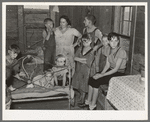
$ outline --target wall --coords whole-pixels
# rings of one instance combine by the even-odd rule
[[[56,20],[55,22],[57,27],[59,24],[59,17],[62,15],[66,15],[70,18],[72,25],[72,27],[76,28],[76,29],[82,33],[83,32],[84,24],[83,22],[84,20],[85,15],[88,13],[88,9],[87,6],[59,6],[59,11],[61,12],[57,13],[56,14]],[[92,6],[91,9],[91,13],[95,15],[97,20],[96,25],[103,33],[109,33],[111,30],[112,20],[111,22],[112,16],[112,7],[110,6]]]
[[[9,45],[14,44],[12,43],[18,44],[18,7],[14,5],[13,6],[7,5],[6,8],[6,40],[2,40],[5,41],[6,41],[6,50],[7,50]]]
[[[137,9],[136,25],[135,36],[134,48],[133,63],[133,69],[132,74],[139,74],[140,67],[140,63],[145,66],[145,65],[144,61],[145,62],[144,58],[145,60],[145,7],[143,6],[138,6]]]
[[[97,19],[96,25],[102,32],[103,33],[107,33],[107,34],[111,32],[112,30],[111,31],[112,25],[112,21],[113,11],[113,7],[111,6],[99,6],[101,7],[97,6],[95,6],[93,7],[94,11],[93,12]]]

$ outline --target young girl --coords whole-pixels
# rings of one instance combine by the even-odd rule
[[[47,17],[44,21],[45,26],[45,30],[43,31],[43,35],[44,51],[44,71],[48,69],[52,68],[52,65],[53,67],[55,60],[54,62],[55,58],[56,46],[55,39],[54,30],[53,32],[54,23],[52,19],[48,18]]]
[[[75,55],[74,61],[75,59],[76,63],[76,68],[74,76],[73,74],[72,84],[73,88],[77,90],[79,93],[80,91],[80,96],[81,100],[79,104],[78,102],[79,108],[84,102],[85,96],[88,91],[88,82],[90,71],[91,65],[94,58],[93,50],[91,46],[92,41],[91,38],[90,34],[85,34],[82,36],[82,40],[83,46],[79,47]]]
[[[110,48],[108,39],[108,35],[107,34],[103,34],[102,39],[102,45],[103,43],[102,49],[101,47],[97,54],[97,56],[98,54],[100,58],[98,59],[100,59],[99,62],[99,72],[103,72],[102,71],[106,63],[106,59],[110,52]]]
[[[94,76],[89,79],[89,85],[88,98],[85,102],[86,105],[89,105],[89,109],[92,110],[96,110],[96,105],[98,94],[98,90],[99,86],[104,84],[108,84],[110,79],[113,77],[119,76],[123,76],[125,71],[127,59],[127,55],[125,51],[125,50],[120,47],[119,48],[120,39],[119,41],[119,36],[114,33],[110,33],[108,36],[109,43],[111,48],[110,53],[107,57],[106,64],[102,72],[100,73],[95,74]]]
[[[96,21],[96,17],[93,15],[89,14],[87,16],[86,15],[84,20],[85,28],[83,30],[83,34],[87,33],[91,33],[90,34],[92,37],[92,43],[91,45],[93,49],[93,50],[97,51],[94,53],[96,54],[95,57],[94,62],[93,60],[91,71],[90,76],[92,76],[97,72],[99,72],[99,55],[97,55],[97,52],[98,50],[102,45],[101,41],[102,37],[102,33],[95,25]]]
[[[66,57],[64,55],[60,54],[56,56],[56,64],[52,69],[52,70],[54,73],[54,77],[55,85],[59,85],[64,86],[66,85],[67,76],[68,70],[66,66],[65,68],[66,64]]]

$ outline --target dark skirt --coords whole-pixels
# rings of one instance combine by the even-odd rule
[[[122,76],[126,75],[124,73],[116,72],[116,73],[109,75],[103,77],[96,80],[92,78],[94,77],[90,77],[89,80],[88,85],[92,86],[94,88],[99,88],[100,85],[109,84],[109,80],[113,77]]]

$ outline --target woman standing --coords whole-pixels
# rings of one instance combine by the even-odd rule
[[[79,31],[78,32],[75,28],[71,28],[71,23],[68,17],[64,15],[62,16],[61,16],[59,20],[60,24],[60,26],[56,28],[55,34],[56,44],[56,55],[61,54],[65,55],[67,60],[66,62],[66,66],[67,65],[71,66],[72,71],[72,75],[73,75],[75,67],[74,58],[73,60],[74,56],[74,48],[76,45],[77,44],[73,44],[75,35],[76,37],[80,37],[82,36]]]
[[[88,33],[92,35],[92,41],[93,39],[92,46],[92,47],[95,51],[95,58],[92,65],[91,70],[90,76],[92,77],[92,76],[96,74],[96,72],[99,72],[99,58],[100,58],[97,52],[101,50],[98,49],[102,47],[102,41],[101,43],[102,36],[102,32],[95,26],[96,22],[96,17],[93,15],[89,14],[85,16],[84,22],[85,28],[83,30],[83,34],[84,34]]]

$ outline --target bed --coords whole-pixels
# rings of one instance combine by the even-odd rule
[[[66,86],[56,86],[52,88],[47,88],[40,86],[36,85],[35,84],[33,88],[26,88],[26,87],[28,84],[27,80],[32,80],[33,77],[39,75],[43,74],[43,63],[37,63],[36,59],[34,58],[37,56],[33,55],[27,55],[23,57],[22,58],[20,61],[22,65],[21,66],[21,71],[25,70],[27,76],[28,76],[26,80],[18,80],[17,78],[13,78],[15,79],[13,85],[16,89],[14,92],[13,90],[11,94],[12,96],[12,102],[22,102],[33,101],[50,100],[68,99],[69,100],[69,104],[68,106],[70,110],[71,93],[70,80],[71,80],[69,77],[69,84]],[[31,59],[32,57],[35,61],[35,63],[31,63],[29,59]],[[67,67],[69,72],[69,76],[70,74],[70,68]]]

